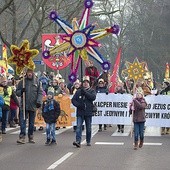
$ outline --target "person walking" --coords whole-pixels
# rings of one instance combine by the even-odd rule
[[[19,138],[17,141],[17,143],[21,144],[25,144],[26,128],[26,124],[28,118],[28,142],[31,143],[35,143],[33,136],[34,126],[35,119],[36,113],[36,109],[41,107],[42,101],[42,92],[43,92],[41,83],[35,75],[32,69],[27,69],[25,77],[19,82],[16,91],[16,93],[18,97],[21,97],[21,104],[19,116],[20,120],[20,133]],[[25,102],[25,115],[24,115],[23,106],[23,102]],[[25,93],[25,101],[23,101],[23,93]],[[23,87],[23,81],[25,81],[25,87]],[[24,116],[25,116],[25,120],[24,117]]]
[[[87,146],[91,146],[91,127],[93,112],[92,113],[93,107],[93,102],[96,98],[96,93],[94,89],[90,87],[90,80],[89,76],[85,76],[83,77],[82,88],[78,89],[74,95],[72,99],[72,103],[76,108],[77,106],[77,112],[76,114],[77,120],[76,137],[76,141],[73,142],[73,145],[77,147],[81,147],[82,131],[82,126],[84,121],[85,121],[86,131],[86,138]]]
[[[48,91],[47,94],[47,100],[44,101],[42,107],[42,115],[44,119],[44,120],[46,123],[46,137],[47,139],[45,143],[47,145],[52,144],[56,144],[56,143],[55,126],[58,118],[60,114],[60,106],[58,102],[54,99],[54,91]]]
[[[0,79],[0,86],[3,90],[0,91],[0,95],[3,96],[5,104],[4,102],[4,104],[2,110],[2,124],[1,128],[2,130],[2,134],[6,134],[6,130],[8,119],[10,108],[10,99],[13,99],[17,105],[18,107],[19,105],[19,103],[15,93],[11,86],[8,86],[8,84],[7,77],[5,76],[1,76]]]
[[[106,84],[105,85],[106,81],[105,83],[104,78],[103,80],[102,78],[98,80],[98,83],[96,87],[96,93],[103,93],[108,94],[108,90]],[[99,128],[98,132],[101,132],[102,130],[102,124],[99,124]],[[108,129],[107,128],[107,126],[105,123],[104,125],[104,130]]]
[[[170,83],[168,81],[164,81],[162,85],[163,88],[160,92],[161,95],[170,95]],[[169,134],[170,132],[170,127],[161,127],[161,135]]]
[[[81,88],[81,83],[79,79],[77,79],[73,84],[72,88],[71,86],[70,94],[73,95],[74,95],[79,88]],[[74,133],[75,131],[76,133],[76,130],[77,126],[73,126]],[[84,130],[84,124],[82,127],[82,130]]]
[[[137,150],[138,147],[139,146],[140,149],[143,145],[144,139],[144,125],[146,120],[145,119],[145,109],[147,105],[147,104],[143,96],[144,96],[143,91],[141,90],[136,92],[136,98],[134,98],[130,107],[130,113],[132,113],[132,116],[134,124],[134,150]],[[140,140],[139,145],[138,145],[138,141],[140,137]]]
[[[120,84],[116,86],[115,94],[124,94],[125,92],[125,88],[124,90],[123,84]],[[118,129],[118,132],[124,133],[124,125],[122,124],[123,125],[119,124],[117,125]]]
[[[90,84],[92,88],[95,88],[97,84],[97,80],[99,76],[99,71],[98,73],[97,67],[94,66],[93,61],[90,60],[86,62],[86,66],[87,65],[85,69],[85,76],[89,76],[90,80]]]

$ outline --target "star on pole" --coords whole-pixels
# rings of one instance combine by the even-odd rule
[[[72,56],[71,63],[71,73],[69,76],[69,80],[73,82],[77,79],[77,73],[79,65],[81,60],[88,60],[88,56],[92,57],[94,59],[99,63],[100,63],[103,69],[105,70],[109,70],[110,68],[110,62],[109,62],[100,54],[96,48],[101,46],[102,45],[98,42],[96,40],[100,39],[109,34],[118,34],[119,32],[119,27],[118,25],[114,25],[110,27],[103,29],[98,30],[94,30],[95,26],[95,24],[89,24],[90,10],[91,9],[93,5],[93,1],[91,0],[84,0],[84,5],[85,7],[80,20],[78,23],[76,18],[73,19],[72,26],[66,23],[66,21],[62,20],[55,11],[52,11],[49,16],[51,20],[55,21],[63,30],[65,34],[61,36],[61,37],[64,42],[61,44],[53,47],[50,51],[46,50],[44,51],[42,55],[43,55],[44,59],[48,59],[51,56],[55,54],[60,53],[64,51],[67,51],[67,56],[71,55]]]
[[[35,65],[33,61],[33,58],[38,55],[39,51],[35,49],[30,49],[29,41],[27,40],[23,40],[23,41],[20,47],[18,47],[15,45],[11,45],[11,47],[10,47],[12,55],[8,60],[9,63],[17,65],[16,66],[16,73],[17,75],[21,74],[21,73],[25,67],[30,69],[33,70],[35,69]]]
[[[131,63],[127,61],[126,60],[125,66],[126,64],[126,69],[122,70],[122,74],[125,75],[127,75],[127,79],[133,79],[134,81],[135,82],[136,82],[140,79],[144,79],[144,74],[148,71],[146,70],[145,69],[145,65],[146,63],[144,62],[140,63],[136,57],[134,61],[132,62],[134,63]]]

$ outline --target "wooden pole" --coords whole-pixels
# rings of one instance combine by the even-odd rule
[[[134,109],[134,102],[132,100],[132,106],[133,110],[132,110],[131,123],[131,129],[130,134],[132,135],[130,135],[132,139],[133,133],[133,126],[134,128],[133,123]],[[136,82],[134,82],[133,89],[133,99],[135,97],[136,89]]]
[[[25,94],[25,90],[23,93],[23,117],[24,121],[26,118],[25,114],[26,116],[25,111],[25,105],[26,107],[25,101],[26,97]],[[23,71],[23,88],[25,88],[25,68]]]

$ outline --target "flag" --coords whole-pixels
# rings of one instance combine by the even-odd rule
[[[7,48],[5,44],[3,46],[3,53],[2,55],[3,57],[2,56],[3,60],[7,61]]]
[[[169,65],[170,64],[166,63],[165,75],[165,79],[166,79],[170,78],[169,75],[170,77],[169,73],[170,69],[169,71]]]
[[[122,48],[119,48],[118,51],[116,58],[115,64],[114,65],[113,72],[110,79],[111,86],[109,90],[110,93],[114,93],[115,91],[115,89],[118,83],[119,79],[119,69],[121,56],[122,50]]]
[[[4,60],[0,60],[0,74],[2,74],[6,75],[7,71],[7,66],[5,61]]]

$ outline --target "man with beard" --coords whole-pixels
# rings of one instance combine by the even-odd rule
[[[35,143],[34,139],[33,138],[34,125],[36,113],[36,108],[40,108],[42,103],[42,85],[41,83],[35,75],[33,71],[34,70],[29,69],[28,68],[25,76],[24,79],[19,82],[16,91],[16,93],[18,97],[21,97],[21,104],[19,118],[20,116],[20,133],[19,138],[16,143],[25,144],[26,128],[26,121],[28,118],[28,142],[31,143]],[[25,101],[23,101],[23,93],[25,93]],[[23,87],[23,81],[25,81],[25,87]],[[23,102],[25,102],[25,108],[23,108]],[[25,109],[25,114],[24,116],[23,113],[23,109]],[[24,118],[25,115],[25,119]]]

